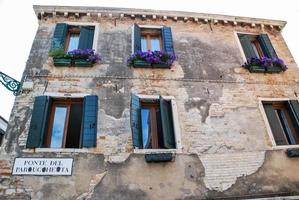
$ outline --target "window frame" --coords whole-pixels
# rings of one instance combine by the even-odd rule
[[[142,29],[146,29],[145,28],[141,28],[141,41],[142,44],[142,38],[145,37],[146,39],[146,44],[147,44],[146,46],[147,50],[145,51],[153,51],[152,49],[151,40],[154,36],[155,37],[159,39],[160,47],[160,51],[163,51],[163,45],[162,34],[161,29],[152,29],[154,28],[148,29],[147,27],[148,31],[142,30]]]
[[[156,153],[182,153],[182,152],[181,131],[179,122],[179,118],[177,109],[177,105],[174,97],[172,96],[163,96],[162,95],[163,99],[170,101],[171,104],[173,125],[174,131],[174,135],[176,147],[175,149],[142,149],[134,148],[133,152],[137,154]],[[142,100],[159,100],[159,95],[148,95],[134,94],[137,96]]]
[[[237,42],[237,44],[239,48],[239,50],[241,54],[243,61],[243,62],[247,62],[247,59],[241,43],[239,38],[238,34],[242,34],[251,35],[258,36],[262,34],[267,34],[268,36],[268,33],[264,32],[246,32],[234,31],[235,38]],[[263,53],[264,55],[264,52]]]
[[[74,26],[93,26],[95,27],[93,39],[93,44],[92,49],[94,49],[96,53],[97,49],[97,47],[99,31],[99,24],[97,23],[84,22],[80,22],[64,21],[59,22],[62,23],[66,23],[67,25]],[[67,50],[66,43],[64,49]],[[64,39],[67,39],[67,35],[66,38]]]
[[[299,99],[293,98],[258,98],[258,101],[259,107],[263,120],[266,127],[267,133],[270,139],[271,143],[271,149],[275,150],[280,149],[297,148],[299,148],[299,144],[293,145],[277,145],[275,141],[274,136],[271,129],[270,124],[267,117],[263,104],[263,101],[282,102],[284,101],[295,100],[299,101]]]
[[[86,153],[90,152],[90,148],[80,147],[82,148],[56,148],[42,147],[39,147],[35,148],[26,148],[21,151],[30,153],[34,152],[39,153],[53,153],[51,152],[60,153]],[[63,98],[67,97],[72,98],[84,98],[85,96],[92,95],[91,93],[77,93],[73,94],[67,93],[46,92],[42,95],[47,96],[48,96],[52,98]]]

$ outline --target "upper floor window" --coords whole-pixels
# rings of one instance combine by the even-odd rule
[[[274,138],[276,145],[292,145],[299,144],[299,103],[295,99],[290,101],[262,101],[263,106]]]
[[[264,57],[273,58],[277,58],[276,52],[275,51],[273,47],[267,34],[262,34],[258,35],[252,34],[248,34],[238,33],[238,37],[240,41],[243,51],[247,60],[249,60],[252,58],[260,58]]]
[[[66,52],[71,51],[75,49],[92,49],[93,45],[94,34],[95,28],[94,26],[79,26],[71,25],[64,23],[57,23],[55,28],[53,37],[52,42],[52,48],[63,48]]]
[[[160,51],[163,49],[162,44],[162,38],[161,29],[154,29],[142,28],[141,31],[141,51],[145,52],[146,51]]]
[[[98,100],[97,96],[90,95],[83,98],[54,98],[47,96],[39,96],[35,98],[32,115],[26,147],[29,148],[45,147],[50,148],[71,148],[92,147],[96,147],[97,120]]]
[[[175,149],[176,147],[174,125],[172,103],[171,105],[171,100],[167,100],[160,96],[160,99],[142,99],[135,95],[132,95],[131,102],[131,122],[133,137],[133,143],[134,147],[141,149]]]

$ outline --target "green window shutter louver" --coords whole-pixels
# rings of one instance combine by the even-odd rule
[[[175,54],[174,50],[173,41],[172,32],[170,27],[164,26],[162,29],[162,35],[163,47],[164,51]]]
[[[36,96],[35,99],[32,114],[29,130],[27,141],[26,148],[37,148],[42,146],[45,131],[47,127],[48,115],[50,108],[51,100],[49,96]]]
[[[241,34],[237,36],[239,37],[239,39],[245,55],[247,60],[250,60],[251,58],[255,58],[257,57],[252,46],[251,47],[251,43],[247,35]]]
[[[133,26],[134,38],[133,36],[134,42],[134,53],[139,52],[137,51],[141,51],[141,31],[140,27],[136,24],[134,24]]]
[[[267,34],[262,34],[257,37],[259,38],[257,38],[266,57],[273,58],[277,58],[277,55],[275,51]]]
[[[131,123],[132,135],[133,146],[141,149],[142,148],[142,144],[141,127],[141,105],[139,97],[133,94],[131,96],[131,110],[130,108],[131,114],[130,113],[131,120],[130,118]]]
[[[265,111],[266,115],[272,131],[272,133],[274,137],[275,141],[277,145],[286,145],[288,144],[287,139],[284,133],[283,129],[280,124],[280,122],[278,116],[271,103],[265,103],[263,104]]]
[[[93,45],[94,33],[95,28],[92,26],[83,26],[81,27],[80,28],[80,33],[78,49],[92,49]]]
[[[87,148],[92,147],[96,147],[97,131],[97,124],[98,104],[98,96],[94,95],[84,96],[83,107],[83,117],[82,146]]]
[[[64,48],[66,37],[68,26],[66,23],[57,23],[54,31],[54,35],[53,35],[51,48],[53,49],[54,48],[62,48],[60,47]]]
[[[291,100],[286,103],[286,105],[288,110],[293,124],[296,132],[299,136],[299,102],[296,100]]]
[[[160,109],[162,125],[163,135],[163,140],[165,148],[169,149],[173,149],[176,148],[175,143],[174,133],[173,122],[172,118],[173,119],[171,106],[170,102],[167,101],[160,96],[160,100],[159,98],[160,104]]]

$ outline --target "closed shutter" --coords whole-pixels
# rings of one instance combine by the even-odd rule
[[[92,49],[93,45],[94,31],[94,27],[92,26],[82,26],[80,29],[80,35],[78,49]]]
[[[288,101],[286,105],[287,105],[287,108],[289,112],[293,125],[298,136],[299,136],[299,102],[296,100],[291,100],[289,101]]]
[[[243,34],[239,34],[238,36],[242,47],[247,60],[250,60],[251,58],[255,58],[257,57],[252,46],[251,47],[251,43],[250,40],[248,36]]]
[[[134,49],[134,53],[139,52],[137,51],[141,51],[141,31],[140,27],[136,24],[134,24],[133,29],[134,34],[133,36],[133,40],[134,44],[133,45]]]
[[[57,23],[55,29],[52,41],[52,47],[50,48],[64,48],[65,44],[65,41],[68,27],[66,23]]]
[[[82,140],[82,147],[96,147],[97,127],[97,123],[98,103],[98,97],[95,95],[84,96],[83,109],[83,121]]]
[[[131,121],[132,134],[133,146],[138,148],[142,148],[142,144],[141,127],[141,106],[139,97],[133,94],[132,93],[131,100],[131,111],[130,115]]]
[[[163,45],[164,51],[171,53],[175,54],[174,53],[173,40],[171,28],[169,27],[164,26],[162,29],[162,35]]]
[[[50,105],[50,97],[48,96],[36,96],[35,99],[32,114],[28,137],[27,140],[26,148],[34,148],[41,147],[42,145],[43,140],[45,131],[47,126],[48,116]]]
[[[263,104],[267,117],[269,123],[272,131],[273,136],[277,145],[286,145],[288,144],[287,139],[285,135],[282,127],[277,114],[273,108],[272,104],[270,103],[263,103]]]
[[[264,56],[267,56],[269,58],[277,58],[277,55],[273,47],[267,34],[262,34],[257,37],[259,38],[257,38],[260,44],[264,54],[267,54]]]
[[[165,100],[160,96],[160,107],[161,119],[162,123],[163,137],[164,147],[169,149],[173,149],[176,148],[175,143],[174,135],[173,120],[172,111],[170,102]]]

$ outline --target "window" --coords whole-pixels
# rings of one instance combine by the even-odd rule
[[[59,48],[63,47],[66,52],[76,49],[92,49],[93,45],[93,40],[94,36],[95,26],[77,26],[71,25],[64,23],[57,23],[55,28],[53,37],[52,42],[52,48]]]
[[[276,145],[294,145],[299,144],[299,103],[295,99],[290,101],[262,101],[263,106],[270,126]]]
[[[244,34],[238,33],[238,37],[240,41],[243,51],[245,55],[246,59],[257,58],[265,57],[272,58],[277,58],[276,52],[275,51],[273,47],[267,34],[253,35],[255,34]]]
[[[134,24],[133,29],[133,36],[132,43],[133,53],[135,53],[139,51],[163,51],[167,52],[174,53],[172,34],[171,28],[165,26],[161,27],[139,26],[136,24]]]
[[[163,49],[162,44],[162,38],[161,29],[154,29],[142,28],[141,31],[141,51],[145,52],[146,51],[150,50],[151,51],[160,51]]]
[[[43,147],[50,148],[71,148],[92,147],[96,147],[97,117],[97,110],[98,100],[97,96],[90,95],[83,98],[54,98],[47,96],[37,96],[35,99],[26,147],[29,148]]]
[[[141,149],[175,149],[176,147],[172,109],[172,105],[170,100],[166,100],[160,96],[159,99],[142,99],[135,95],[132,95],[131,104],[131,122],[133,137],[133,143],[134,147]]]

